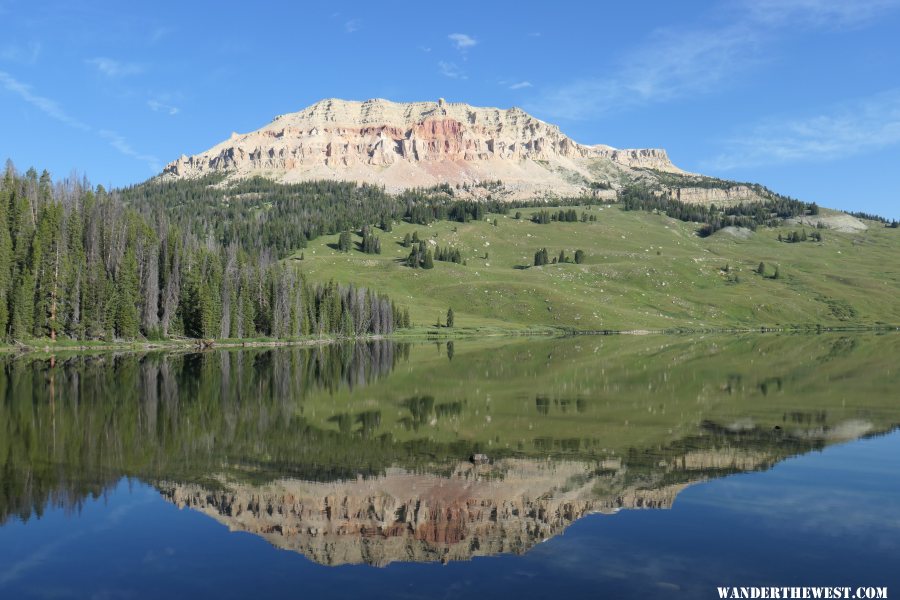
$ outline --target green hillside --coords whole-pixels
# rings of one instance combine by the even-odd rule
[[[315,281],[333,280],[368,286],[409,307],[414,325],[433,326],[452,306],[457,328],[529,328],[545,326],[593,330],[614,330],[731,327],[800,327],[900,324],[900,230],[869,221],[869,230],[853,233],[805,228],[807,233],[820,232],[823,240],[786,243],[777,239],[805,229],[800,226],[719,231],[706,238],[697,236],[698,225],[647,212],[622,210],[618,205],[577,207],[577,212],[596,216],[596,221],[532,223],[529,216],[540,208],[524,208],[470,222],[437,221],[427,226],[398,222],[389,233],[376,228],[383,253],[367,255],[358,249],[363,239],[354,232],[351,252],[338,251],[338,234],[318,237],[288,259]],[[434,247],[458,249],[466,265],[435,261],[433,269],[412,269],[404,263],[410,249],[400,245],[405,235],[414,233]],[[571,258],[578,248],[586,252],[583,264],[567,263],[533,267],[534,253],[545,246],[551,259],[563,251]],[[765,276],[756,273],[761,262],[765,264]]]

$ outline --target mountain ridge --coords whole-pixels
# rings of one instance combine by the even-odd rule
[[[203,153],[178,158],[164,167],[161,179],[196,178],[212,172],[239,178],[260,175],[283,183],[327,179],[379,184],[394,192],[412,188],[449,184],[460,188],[475,198],[493,193],[512,200],[540,196],[611,196],[613,188],[650,176],[647,170],[686,176],[662,148],[618,149],[604,144],[582,145],[563,133],[558,126],[543,121],[518,108],[477,107],[458,102],[435,101],[399,103],[377,98],[361,102],[333,99],[325,99],[297,112],[278,115],[269,124],[246,134],[235,133]],[[502,185],[484,186],[486,182],[498,182]]]

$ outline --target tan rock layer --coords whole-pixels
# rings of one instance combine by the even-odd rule
[[[644,168],[680,173],[662,149],[620,150],[603,145],[587,146],[574,142],[555,126],[536,119],[518,108],[505,110],[445,102],[395,103],[382,100],[355,102],[327,99],[299,112],[283,115],[261,129],[244,135],[237,135],[196,156],[184,156],[164,167],[163,178],[193,178],[212,172],[223,172],[236,176],[266,175],[287,182],[326,178],[382,184],[393,191],[442,183],[474,185],[487,181],[502,180],[514,196],[543,193],[553,190],[561,194],[587,192],[597,160],[621,169]]]

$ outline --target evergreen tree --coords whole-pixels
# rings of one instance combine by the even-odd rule
[[[9,228],[9,207],[10,199],[9,188],[10,184],[4,181],[0,188],[0,338],[6,334],[9,320],[9,310],[10,294],[12,290],[12,241]],[[12,174],[8,172],[7,176],[11,183]]]
[[[574,262],[577,264],[582,264],[584,261],[585,254],[583,250],[578,249],[575,251],[574,258]]]
[[[352,240],[351,235],[349,231],[344,231],[340,233],[338,244],[338,248],[340,252],[350,252],[352,244]]]
[[[453,328],[455,323],[454,318],[454,313],[452,307],[447,309],[448,310],[446,318],[446,327],[449,328]]]
[[[116,288],[115,307],[115,335],[120,338],[132,340],[138,337],[140,322],[137,305],[139,301],[140,284],[138,274],[138,266],[133,247],[129,248],[125,254]],[[205,298],[201,296],[201,302]]]

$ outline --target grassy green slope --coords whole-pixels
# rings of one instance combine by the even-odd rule
[[[824,242],[780,243],[776,237],[798,228],[762,229],[744,240],[722,231],[707,239],[695,235],[696,226],[659,215],[595,206],[588,209],[599,218],[596,222],[532,224],[527,217],[537,209],[522,209],[522,220],[497,214],[498,227],[488,222],[455,223],[443,221],[427,226],[400,223],[389,233],[381,232],[382,255],[367,255],[355,250],[346,255],[332,248],[338,236],[324,236],[310,243],[301,262],[299,253],[287,260],[303,269],[311,279],[358,283],[384,292],[409,307],[414,325],[430,326],[452,305],[458,327],[522,328],[552,326],[590,330],[655,329],[720,327],[877,325],[900,323],[900,231],[872,223],[868,231],[854,234],[823,230]],[[415,232],[441,246],[459,247],[468,266],[436,261],[434,270],[411,270],[401,261],[409,252],[399,244],[405,234]],[[585,263],[531,267],[534,252],[546,246],[552,258],[564,249],[570,257],[578,247],[587,253]],[[754,272],[761,261],[766,263],[770,277],[779,265],[781,279],[762,278]],[[728,263],[730,275],[721,270]]]

